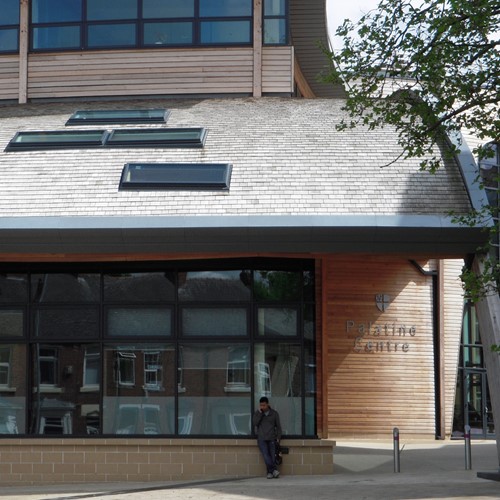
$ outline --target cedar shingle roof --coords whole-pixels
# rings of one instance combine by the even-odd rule
[[[419,170],[418,160],[399,160],[388,166],[401,153],[394,130],[390,127],[372,131],[360,128],[343,132],[334,130],[342,113],[340,100],[307,100],[271,98],[249,99],[166,100],[102,103],[41,103],[0,108],[0,164],[3,173],[0,185],[0,216],[51,216],[236,215],[305,215],[360,214],[398,215],[405,214],[445,214],[452,210],[462,214],[470,208],[469,200],[456,164],[452,161],[434,175]],[[166,127],[205,127],[209,131],[204,149],[150,149],[58,150],[23,152],[2,152],[8,142],[18,130],[62,130],[70,114],[77,109],[115,108],[132,108],[168,107],[172,112]],[[122,167],[128,162],[174,162],[231,163],[233,168],[230,192],[190,191],[118,191]]]
[[[419,171],[419,160],[396,160],[401,152],[394,129],[388,127],[371,131],[360,128],[339,133],[335,127],[342,115],[342,100],[319,99],[307,100],[284,98],[236,98],[195,100],[155,100],[41,103],[0,107],[0,168],[3,175],[0,185],[0,254],[17,255],[24,253],[106,254],[153,253],[311,252],[400,252],[457,255],[475,251],[486,235],[480,229],[458,226],[448,215],[451,210],[461,215],[470,209],[470,201],[457,162],[450,160],[435,175]],[[204,149],[98,149],[3,152],[4,148],[18,130],[64,130],[66,121],[76,109],[139,109],[161,107],[171,109],[167,125],[143,125],[174,127],[206,127],[208,133]],[[230,191],[119,191],[119,182],[124,164],[130,162],[229,163],[233,165]],[[475,176],[473,162],[468,163],[468,178]]]

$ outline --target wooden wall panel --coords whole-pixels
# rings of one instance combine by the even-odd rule
[[[283,47],[264,47],[262,55],[262,91],[265,93],[293,93],[293,47],[287,46]]]
[[[19,56],[16,55],[0,57],[0,100],[5,100],[18,99],[19,91]]]
[[[348,436],[363,437],[390,437],[394,427],[398,427],[403,435],[433,437],[435,432],[435,405],[432,294],[432,278],[421,274],[407,259],[394,257],[350,256],[325,258],[326,274],[326,332],[329,364],[328,371],[328,428],[330,437]],[[376,294],[388,294],[392,300],[383,313],[376,306],[375,298]]]
[[[456,380],[458,372],[459,352],[463,317],[464,297],[461,281],[459,277],[464,263],[462,259],[449,260],[442,261],[443,271],[443,288],[444,292],[443,299],[444,331],[444,374],[445,384],[443,389],[445,398],[445,433],[446,437],[451,436],[454,410],[456,387]]]
[[[129,95],[231,93],[252,93],[253,83],[253,51],[249,48],[176,49],[129,51],[105,51],[70,53],[30,54],[29,65],[28,98],[51,98],[56,97]]]
[[[108,96],[238,94],[252,95],[254,88],[254,56],[252,47],[242,48],[170,49],[161,50],[73,52],[30,54],[28,60],[27,99]],[[268,93],[293,93],[293,48],[289,46],[279,47],[263,47],[262,52],[262,91]],[[0,99],[19,99],[19,56],[0,56]]]

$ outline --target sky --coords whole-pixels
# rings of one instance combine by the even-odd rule
[[[335,39],[334,34],[336,27],[342,24],[343,20],[347,18],[353,21],[357,20],[365,13],[376,8],[380,0],[327,0],[327,18],[331,41],[334,49],[340,47],[339,42]]]

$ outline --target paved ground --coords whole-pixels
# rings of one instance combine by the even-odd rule
[[[395,474],[392,442],[366,442],[338,441],[335,454],[336,472],[329,476],[284,476],[278,479],[268,480],[263,477],[214,481],[117,484],[60,485],[37,487],[0,487],[0,498],[7,500],[56,500],[84,498],[98,500],[170,500],[174,499],[191,500],[217,499],[222,500],[251,500],[255,499],[286,500],[312,499],[317,500],[350,500],[373,499],[388,500],[437,499],[473,499],[477,500],[500,499],[500,482],[477,478],[477,472],[495,472],[499,469],[495,441],[472,441],[472,470],[465,470],[465,450],[463,441],[415,443],[401,444],[400,472]]]

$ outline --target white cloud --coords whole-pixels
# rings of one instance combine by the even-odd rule
[[[334,49],[341,46],[340,42],[334,35],[336,28],[343,23],[344,19],[349,19],[356,22],[362,15],[376,8],[380,0],[350,0],[346,1],[334,0],[327,0],[326,4],[327,10],[327,19],[329,31],[329,35]]]

